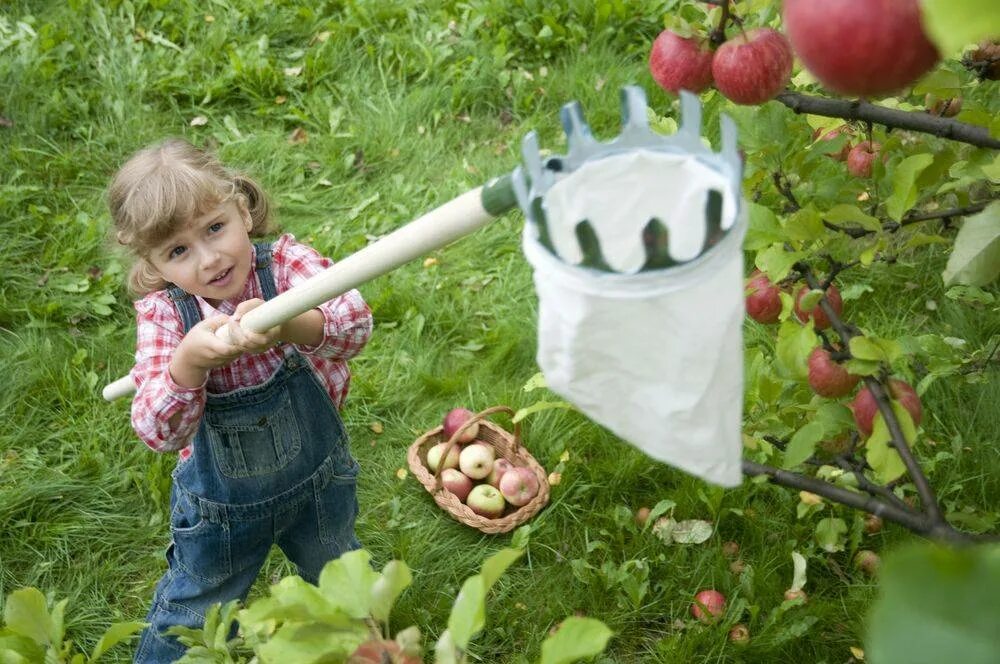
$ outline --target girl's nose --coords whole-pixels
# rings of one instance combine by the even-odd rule
[[[219,252],[213,248],[209,247],[203,247],[200,252],[200,263],[203,269],[208,269],[214,267],[219,262],[220,258]]]

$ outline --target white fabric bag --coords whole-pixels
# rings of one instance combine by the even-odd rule
[[[541,243],[536,223],[525,224],[523,250],[533,269],[539,308],[537,359],[549,388],[579,408],[584,414],[652,457],[711,482],[729,487],[741,484],[743,372],[742,326],[744,315],[742,238],[746,230],[737,188],[729,178],[691,154],[634,151],[592,162],[558,177],[542,201],[552,251]],[[647,255],[641,231],[652,217],[668,228],[670,257],[680,262],[668,268],[640,272]],[[615,272],[574,265],[582,258],[574,231],[584,219],[590,223],[600,243],[602,256]],[[714,246],[706,236],[705,199],[709,190],[722,192],[722,228],[726,231]]]

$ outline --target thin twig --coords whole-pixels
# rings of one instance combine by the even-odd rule
[[[882,222],[882,230],[886,232],[895,232],[906,226],[930,220],[950,220],[956,217],[966,216],[981,211],[996,199],[987,200],[961,207],[922,213],[915,212],[908,214],[899,222],[886,220]],[[856,226],[841,226],[823,219],[824,226],[832,230],[846,234],[853,238],[858,238],[877,233],[877,231]]]
[[[922,132],[981,147],[1000,149],[1000,140],[991,137],[987,128],[961,122],[948,118],[937,117],[921,111],[902,111],[875,105],[863,100],[849,100],[831,99],[792,92],[782,92],[775,98],[797,113],[802,113],[875,123],[883,126]]]

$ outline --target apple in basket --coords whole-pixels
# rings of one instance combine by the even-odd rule
[[[495,488],[487,484],[480,484],[475,486],[469,494],[466,503],[472,511],[481,516],[491,519],[501,517],[506,503],[502,494]]]
[[[490,473],[486,479],[487,483],[494,487],[499,489],[500,482],[503,475],[514,466],[507,460],[503,458],[495,459]]]
[[[449,411],[445,416],[443,420],[443,430],[442,435],[444,440],[450,440],[453,435],[469,420],[476,415],[471,411],[464,408],[456,408]],[[460,444],[464,444],[472,442],[478,436],[479,428],[479,422],[471,425],[462,432],[456,441]]]
[[[444,488],[457,496],[460,501],[465,501],[473,487],[473,480],[455,468],[445,468],[441,474],[441,481]]]
[[[435,473],[442,462],[442,458],[448,446],[448,442],[441,442],[431,447],[427,453],[427,462],[429,469]],[[443,468],[456,468],[459,466],[460,454],[460,446],[454,445],[443,462]]]
[[[486,443],[479,442],[468,445],[461,450],[459,458],[459,467],[462,473],[475,480],[486,478],[491,472],[494,462],[495,455],[492,447]]]
[[[509,503],[516,506],[522,506],[528,503],[539,491],[539,482],[537,477],[531,469],[526,467],[514,467],[503,474],[500,483],[500,492]]]

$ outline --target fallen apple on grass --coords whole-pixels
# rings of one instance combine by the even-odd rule
[[[634,515],[635,522],[641,527],[645,525],[648,519],[651,512],[650,508],[645,506],[639,508]]]
[[[873,535],[879,533],[883,528],[883,521],[879,516],[872,514],[866,514],[863,523],[863,529],[866,534]]]
[[[874,552],[870,550],[860,550],[856,555],[854,561],[856,567],[869,577],[873,577],[877,575],[881,564],[880,557]]]
[[[486,482],[495,488],[499,488],[501,479],[506,472],[510,470],[513,466],[507,459],[499,458],[494,461],[490,472],[486,479]]]
[[[429,469],[433,472],[437,472],[438,468],[442,463],[442,457],[445,453],[449,445],[448,441],[435,444],[427,451],[427,464]],[[447,455],[447,458],[443,460],[443,468],[456,468],[459,466],[460,454],[460,449],[458,445],[453,445]]]
[[[871,436],[875,414],[879,410],[876,400],[866,385],[856,396],[849,406],[852,411],[857,428],[866,437]],[[914,426],[919,426],[922,416],[922,409],[919,397],[911,386],[904,381],[897,379],[889,379],[887,387],[887,391],[890,398],[900,403],[909,413],[913,421]]]
[[[723,614],[726,602],[725,597],[721,592],[713,589],[699,591],[695,596],[691,608],[692,615],[701,622],[711,622]]]
[[[503,495],[495,488],[487,484],[480,484],[473,487],[466,500],[466,505],[475,513],[486,518],[497,518],[501,516],[506,505]]]
[[[442,435],[444,440],[450,440],[460,428],[476,415],[473,412],[464,408],[456,408],[449,411],[445,416],[443,420],[443,428]],[[463,444],[469,443],[473,441],[477,438],[479,431],[479,422],[470,425],[460,434],[456,442]]]
[[[500,481],[500,492],[509,503],[515,506],[522,506],[528,503],[539,492],[539,480],[532,469],[525,467],[515,467],[505,472]]]
[[[461,451],[458,465],[462,473],[475,480],[484,479],[490,474],[494,464],[495,455],[493,447],[483,442],[478,442],[467,445]]]
[[[808,601],[808,597],[804,590],[800,589],[787,589],[784,594],[784,600],[789,601],[800,599],[804,602]]]
[[[441,472],[441,481],[444,488],[454,494],[459,500],[464,502],[467,498],[473,487],[473,480],[460,471],[454,468],[447,468]]]
[[[738,645],[744,645],[748,643],[750,639],[749,628],[745,625],[741,623],[733,626],[729,632],[728,637],[731,642]]]

